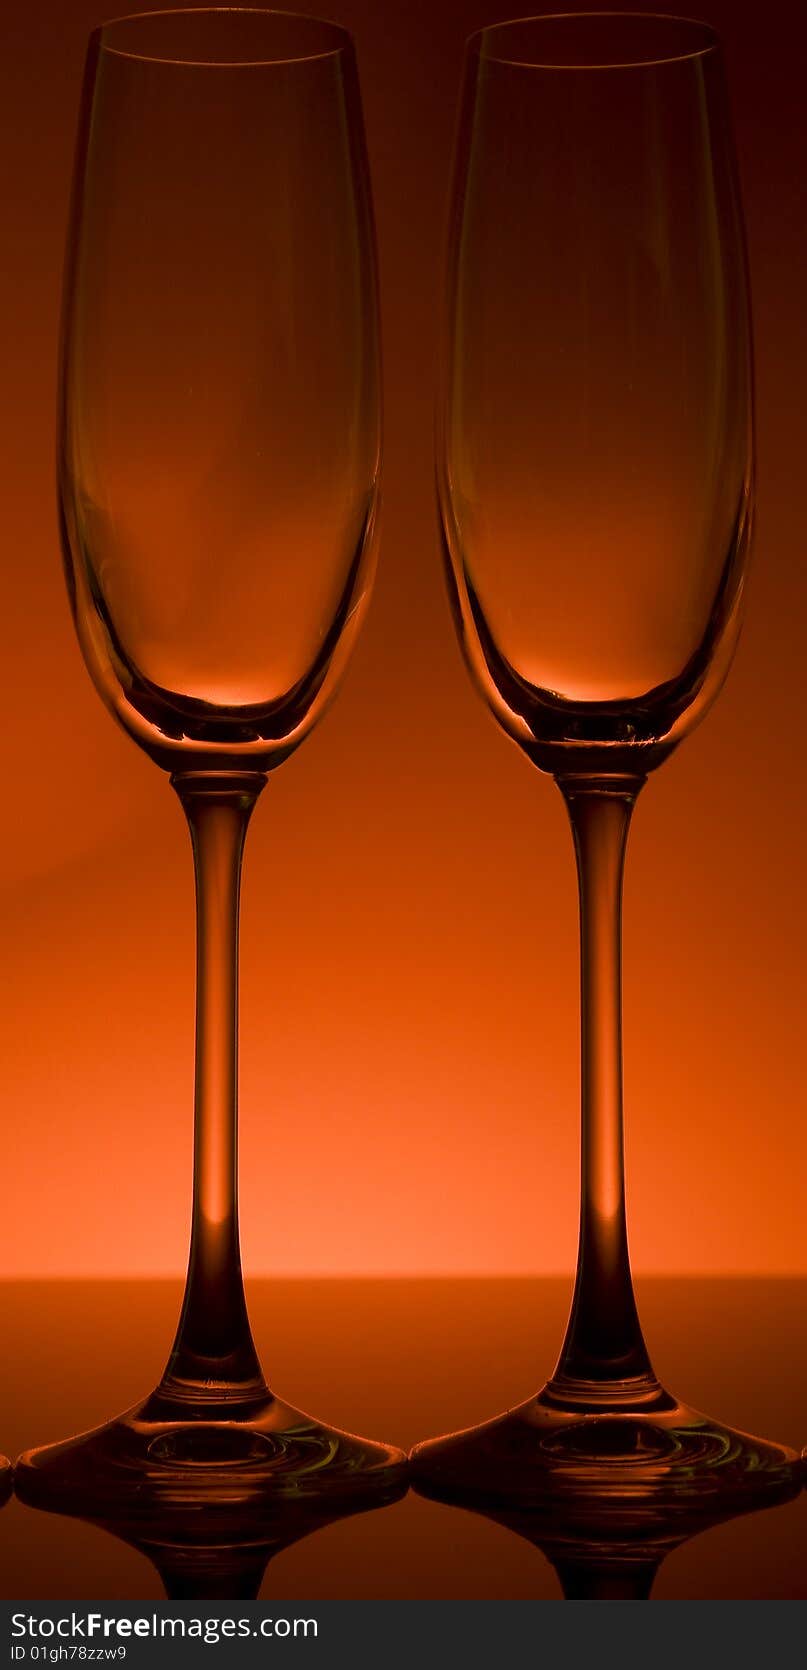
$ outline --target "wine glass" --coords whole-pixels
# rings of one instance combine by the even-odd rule
[[[169,774],[190,826],[197,890],[197,981],[194,1187],[189,1271],[177,1336],[160,1385],[145,1402],[90,1434],[21,1457],[17,1492],[40,1506],[64,1501],[98,1514],[127,1498],[194,1512],[201,1499],[239,1517],[252,1501],[398,1494],[403,1476],[402,1452],[335,1431],[283,1404],[267,1388],[251,1336],[242,1282],[237,1215],[237,956],[240,865],[247,823],[269,773],[302,742],[332,694],[364,611],[370,583],[380,455],[379,367],[374,239],[357,72],[351,36],[329,22],[265,10],[199,9],[129,16],[102,26],[90,38],[79,132],[64,304],[59,425],[59,497],[67,581],[80,645],[99,694],[132,738]]]
[[[613,1498],[723,1501],[790,1488],[797,1459],[790,1450],[738,1433],[677,1401],[656,1379],[640,1329],[629,1269],[623,1178],[620,964],[621,884],[630,813],[647,777],[704,715],[726,675],[737,637],[752,524],[752,362],[743,228],[719,40],[703,23],[662,16],[595,13],[531,18],[485,28],[468,42],[451,205],[447,299],[437,431],[438,488],[453,616],[470,673],[500,725],[559,786],[570,818],[578,867],[582,979],[582,1198],[577,1276],[568,1328],[555,1374],[532,1400],[483,1426],[415,1447],[413,1479],[431,1494],[496,1504]]]

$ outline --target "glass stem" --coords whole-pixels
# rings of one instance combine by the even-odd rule
[[[194,854],[197,938],[194,1169],[191,1246],[184,1301],[175,1342],[158,1394],[186,1404],[248,1403],[267,1394],[250,1329],[241,1272],[237,1187],[238,1003],[238,945],[240,878],[244,841],[250,815],[266,779],[262,773],[176,773],[171,780],[187,816]]]
[[[566,1404],[624,1406],[644,1403],[660,1394],[640,1328],[630,1272],[626,1224],[623,1143],[621,1003],[621,915],[624,857],[632,810],[644,778],[560,779],[575,842],[580,904],[582,1095],[581,1208],[577,1275],[569,1323],[558,1366],[548,1389],[550,1397]]]

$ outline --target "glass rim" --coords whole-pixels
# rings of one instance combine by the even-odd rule
[[[713,26],[699,19],[672,13],[615,10],[558,12],[526,15],[490,24],[473,33],[465,43],[468,53],[476,52],[485,61],[510,67],[551,71],[589,71],[643,69],[696,60],[721,50],[721,38]],[[508,56],[505,51],[491,50],[488,43],[495,37],[533,25],[617,21],[630,25],[674,25],[692,31],[693,45],[688,49],[601,60],[580,58],[575,61],[548,61],[538,56]]]
[[[203,6],[155,8],[117,16],[104,21],[90,33],[90,42],[97,45],[100,52],[142,63],[156,63],[182,68],[266,68],[305,63],[336,57],[343,52],[353,50],[353,38],[349,30],[329,19],[279,8],[256,6]],[[226,19],[251,17],[265,20],[275,19],[323,32],[332,43],[310,51],[283,52],[274,57],[258,54],[254,57],[237,56],[204,58],[194,57],[190,48],[187,55],[135,49],[117,44],[107,38],[110,31],[124,30],[126,26],[150,23],[162,18],[172,20],[214,18]]]

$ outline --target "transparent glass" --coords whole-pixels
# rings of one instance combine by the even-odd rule
[[[559,784],[571,822],[579,878],[582,1018],[582,1190],[578,1270],[569,1325],[556,1372],[536,1398],[483,1427],[418,1446],[411,1459],[416,1480],[432,1493],[496,1503],[596,1500],[747,1500],[791,1488],[797,1458],[785,1449],[734,1432],[682,1404],[659,1385],[641,1334],[629,1269],[624,1193],[621,1034],[621,892],[625,847],[632,809],[646,777],[704,715],[727,673],[739,627],[751,523],[753,467],[752,356],[743,227],[720,45],[711,29],[692,21],[634,14],[569,15],[523,20],[486,29],[468,44],[451,205],[447,296],[437,428],[437,473],[449,588],[460,642],[473,679],[503,729]]]
[[[379,362],[374,241],[357,74],[350,35],[316,19],[258,10],[201,10],[135,15],[103,26],[91,37],[82,102],[65,284],[59,419],[59,493],[67,580],[80,647],[99,694],[126,731],[170,776],[190,825],[198,895],[194,1192],[189,1272],[179,1329],[162,1382],[147,1401],[96,1432],[20,1458],[17,1491],[30,1502],[120,1513],[122,1500],[195,1513],[202,1502],[219,1508],[218,1532],[248,1504],[396,1493],[403,1473],[401,1452],[332,1430],[281,1403],[266,1386],[251,1336],[241,1275],[237,1203],[237,971],[239,882],[246,825],[269,772],[294,750],[324,710],[360,623],[371,579],[380,451]]]
[[[270,769],[292,751],[319,716],[354,640],[368,592],[379,472],[380,402],[374,245],[356,68],[350,39],[335,26],[279,13],[213,10],[145,15],[109,24],[91,39],[79,136],[74,210],[66,276],[60,406],[59,483],[68,581],[81,648],[100,695],[136,741],[169,771]]]

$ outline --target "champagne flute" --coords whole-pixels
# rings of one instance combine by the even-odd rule
[[[399,1492],[402,1452],[335,1431],[285,1405],[267,1389],[251,1336],[241,1276],[237,1211],[237,950],[240,864],[247,823],[269,773],[301,743],[331,697],[364,611],[371,575],[380,454],[379,372],[374,238],[357,74],[351,36],[327,21],[256,9],[197,9],[130,16],[104,25],[90,37],[80,124],[64,301],[59,428],[59,497],[67,580],[80,647],[99,694],[132,738],[167,772],[188,819],[195,863],[197,912],[195,1155],[190,1261],[178,1333],[161,1383],[145,1402],[90,1434],[24,1455],[18,1464],[17,1489],[26,1501],[102,1513],[127,1498],[193,1513],[200,1500],[239,1516],[247,1503]]]
[[[621,884],[632,806],[648,775],[702,718],[726,676],[738,631],[752,524],[752,363],[743,227],[719,40],[704,24],[665,16],[593,13],[539,17],[488,27],[468,42],[454,177],[437,441],[438,488],[454,620],[470,673],[501,727],[561,789],[574,836],[580,896],[582,1027],[582,1197],[577,1277],[566,1337],[553,1378],[530,1402],[480,1427],[415,1447],[413,1477],[431,1494],[495,1502],[686,1498],[710,1503],[773,1493],[793,1485],[793,1452],[733,1431],[678,1402],[656,1379],[639,1325],[628,1260],[623,1173],[620,960]]]

